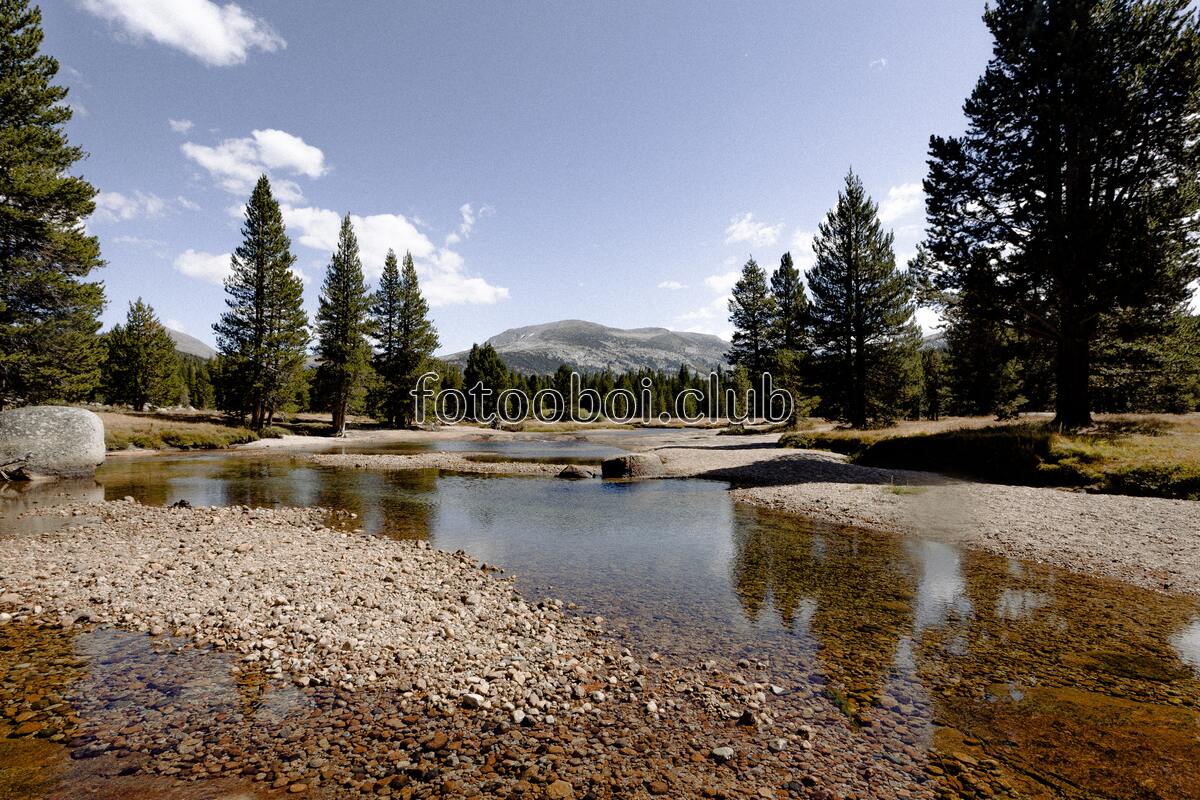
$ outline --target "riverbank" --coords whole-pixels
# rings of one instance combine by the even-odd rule
[[[619,647],[600,619],[580,619],[559,600],[525,600],[512,584],[466,556],[344,530],[353,519],[317,509],[159,508],[123,501],[68,505],[31,512],[37,531],[50,518],[62,521],[63,529],[0,539],[0,618],[8,645],[0,656],[3,734],[67,748],[72,759],[107,758],[117,776],[240,777],[257,787],[311,797],[343,795],[597,797],[763,797],[863,793],[883,798],[932,796],[932,776],[905,720],[878,709],[873,724],[858,729],[818,684],[792,684],[772,674],[768,662],[673,664]],[[91,680],[80,679],[89,653],[100,651],[113,671]]]

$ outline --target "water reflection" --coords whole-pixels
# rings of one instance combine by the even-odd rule
[[[817,685],[866,732],[883,730],[896,741],[954,762],[941,772],[948,791],[967,791],[972,781],[1002,794],[1007,786],[1034,796],[1050,793],[1187,797],[1200,781],[1200,616],[1196,602],[960,548],[944,542],[867,534],[731,503],[724,484],[700,481],[622,483],[439,475],[436,471],[384,472],[323,468],[289,456],[216,456],[114,460],[99,474],[105,496],[161,503],[328,506],[356,513],[349,525],[375,535],[428,539],[443,549],[460,549],[515,574],[527,594],[551,593],[576,602],[583,613],[602,614],[642,649],[662,651],[689,664],[714,656],[768,660],[775,680],[792,685]],[[985,769],[989,757],[1003,766]]]

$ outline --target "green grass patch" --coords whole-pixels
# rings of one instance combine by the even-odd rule
[[[1084,487],[1094,492],[1181,499],[1200,500],[1200,431],[1185,419],[1175,425],[1161,417],[1104,419],[1092,429],[1078,433],[1062,434],[1044,423],[1022,423],[902,435],[893,430],[865,431],[795,432],[780,438],[781,446],[829,450],[849,456],[855,463],[875,467],[936,472],[1000,484],[1066,487]],[[893,487],[898,494],[909,487]]]
[[[779,441],[780,446],[803,449],[827,450],[856,458],[884,437],[877,431],[840,431],[836,430],[823,432],[807,431],[797,431],[784,434]]]
[[[200,449],[220,449],[257,440],[261,437],[247,428],[235,427],[204,426],[204,428],[159,428],[141,431],[106,430],[106,448],[110,451],[132,448],[153,449],[169,449],[193,450]]]

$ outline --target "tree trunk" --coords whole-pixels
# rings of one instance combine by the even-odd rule
[[[853,358],[853,374],[851,401],[851,406],[849,410],[850,422],[853,428],[865,428],[867,423],[866,406],[866,377],[867,369],[864,348],[862,342],[856,342],[855,351]]]
[[[1090,335],[1085,331],[1064,331],[1058,342],[1056,354],[1056,379],[1057,387],[1055,407],[1056,415],[1052,424],[1061,429],[1075,429],[1090,426],[1092,422],[1089,381],[1090,365]]]

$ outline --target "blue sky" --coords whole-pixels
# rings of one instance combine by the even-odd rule
[[[565,318],[582,318],[622,327],[651,326],[729,334],[724,301],[739,266],[751,255],[768,268],[788,249],[802,268],[811,262],[811,236],[851,166],[864,178],[906,259],[922,235],[921,187],[928,136],[962,131],[961,105],[988,59],[990,42],[981,20],[984,3],[965,0],[709,3],[327,3],[314,0],[57,0],[43,4],[47,51],[59,59],[75,113],[69,136],[91,154],[78,169],[103,192],[88,226],[102,240],[108,301],[106,326],[122,318],[129,300],[141,295],[172,325],[212,343],[211,325],[224,306],[220,278],[239,239],[240,209],[258,172],[269,172],[282,204],[312,311],[342,213],[354,215],[369,279],[377,277],[387,247],[412,250],[447,353],[507,328]]]

